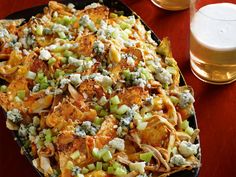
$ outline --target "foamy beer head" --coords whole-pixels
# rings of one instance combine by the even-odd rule
[[[236,5],[229,3],[220,3],[218,4],[211,4],[203,7],[198,10],[194,15],[191,22],[190,47],[191,64],[193,72],[201,79],[208,82],[216,83],[221,84],[231,82],[236,78]]]

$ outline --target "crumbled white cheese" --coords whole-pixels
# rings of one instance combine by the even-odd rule
[[[106,88],[112,85],[112,79],[108,76],[103,76],[103,75],[99,73],[95,73],[91,76],[95,78],[93,79],[98,82],[103,86]]]
[[[24,124],[20,124],[20,127],[18,131],[18,135],[21,137],[26,137],[28,135],[27,128]]]
[[[134,80],[133,83],[135,85],[139,86],[143,88],[146,86],[147,82],[145,79],[141,78],[138,78]]]
[[[155,78],[156,79],[162,83],[163,84],[171,85],[169,84],[173,83],[172,76],[168,71],[161,67],[156,67],[156,71]]]
[[[60,81],[60,88],[64,88],[65,86],[71,82],[70,79],[64,78]]]
[[[198,151],[199,145],[200,144],[193,144],[189,142],[185,141],[182,141],[180,144],[178,149],[181,155],[185,156],[183,157],[188,157],[192,155],[196,155]]]
[[[89,15],[85,15],[81,17],[79,21],[79,24],[83,26],[87,26],[87,24],[91,23],[91,21]]]
[[[71,74],[69,80],[70,78],[71,83],[76,86],[82,83],[81,76],[80,74]]]
[[[8,37],[7,38],[9,37],[9,32],[5,29],[0,29],[0,38]]]
[[[93,45],[93,49],[96,54],[100,54],[104,53],[105,46],[104,45],[100,40],[96,40]]]
[[[27,56],[30,54],[26,49],[23,49],[23,53],[26,57]]]
[[[56,18],[58,17],[58,12],[56,11],[53,12],[53,17]]]
[[[40,84],[36,84],[36,86],[35,84],[32,90],[32,92],[38,92],[40,89]]]
[[[131,171],[137,171],[137,172],[142,174],[145,173],[145,165],[146,167],[145,162],[136,162],[134,163],[130,163],[129,166]]]
[[[52,31],[55,32],[68,32],[69,30],[67,27],[60,24],[54,24],[52,27]]]
[[[97,3],[91,3],[93,4],[88,5],[84,8],[85,10],[93,8],[96,8],[101,6],[101,4]]]
[[[185,108],[193,103],[195,102],[193,101],[195,101],[193,96],[190,92],[184,91],[186,92],[181,93],[179,100],[179,105],[181,108]]]
[[[46,15],[45,15],[40,19],[45,23],[46,23],[50,21]]]
[[[19,110],[15,108],[13,109],[12,110],[7,112],[7,119],[11,120],[13,123],[16,123],[22,120],[23,119],[21,114]]]
[[[70,3],[66,6],[70,9],[74,9],[75,7],[76,6],[72,3]]]
[[[84,61],[83,60],[79,60],[79,59],[73,57],[69,57],[68,59],[68,63],[73,65],[76,66],[83,66]]]
[[[109,144],[111,147],[120,151],[124,151],[125,147],[125,143],[123,139],[119,138],[115,138],[109,142]]]
[[[59,45],[54,44],[50,45],[44,48],[51,51],[55,50],[58,46]]]
[[[177,166],[181,166],[186,164],[186,160],[185,159],[182,155],[178,154],[176,154],[172,156],[170,160],[170,163]]]
[[[134,66],[135,64],[135,59],[134,61],[133,57],[129,56],[127,58],[127,64],[131,66]]]
[[[40,52],[39,59],[44,60],[48,60],[52,57],[50,52],[48,51],[49,50],[44,49],[40,50]]]

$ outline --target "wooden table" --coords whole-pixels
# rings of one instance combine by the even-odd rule
[[[143,19],[160,38],[168,36],[171,41],[174,56],[178,62],[180,68],[183,73],[188,84],[194,88],[196,101],[195,105],[198,122],[201,132],[202,166],[199,177],[236,177],[236,167],[235,163],[236,157],[236,117],[235,113],[236,107],[236,82],[230,85],[218,86],[210,85],[202,82],[195,77],[190,70],[189,61],[189,12],[188,10],[176,12],[171,12],[160,9],[156,7],[148,0],[122,0],[130,7]],[[5,121],[1,115],[0,124],[0,172],[2,177],[37,177],[37,175],[24,156],[20,155],[20,150],[14,141],[11,135],[11,132],[5,128]],[[23,9],[42,4],[44,4],[49,0],[0,0],[0,18],[3,18],[9,14]],[[205,2],[224,2],[221,0],[201,0]],[[235,2],[235,0],[228,0],[228,2]]]

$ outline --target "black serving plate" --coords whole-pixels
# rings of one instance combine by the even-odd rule
[[[17,19],[22,18],[26,19],[26,21],[30,19],[33,16],[44,11],[42,9],[48,5],[42,5],[40,6],[34,7],[11,14],[6,17],[8,19]],[[123,11],[126,16],[133,15],[137,18],[141,18],[138,15],[123,3],[119,0],[103,0],[103,4],[112,9],[119,11]],[[57,1],[65,4],[72,3],[75,5],[76,9],[83,9],[85,6],[90,4],[94,2],[99,2],[99,0],[59,0]],[[184,170],[186,171],[181,171],[174,174],[170,175],[170,177],[197,177],[199,172],[200,168],[197,168],[190,171]],[[195,114],[188,119],[191,127],[195,128],[194,129],[198,127],[197,123],[196,114],[194,113]],[[23,142],[22,142],[18,136],[17,131],[13,131],[13,135],[16,139],[17,143],[20,147],[23,147]],[[23,148],[24,152],[24,154],[31,164],[33,159],[29,152],[25,149]],[[156,36],[152,30],[151,30],[151,34],[153,39],[159,44],[161,43],[160,39]],[[182,86],[187,85],[181,72],[180,82],[180,86]],[[44,177],[44,175],[35,168],[35,169],[40,177]],[[147,30],[150,30],[150,28],[146,25],[142,19],[141,20],[143,24]],[[199,137],[197,141],[196,143],[200,143]]]

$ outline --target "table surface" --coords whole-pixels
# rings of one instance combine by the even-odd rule
[[[236,142],[235,138],[236,134],[236,117],[235,113],[236,105],[236,82],[229,85],[219,86],[211,85],[204,83],[199,80],[192,74],[189,63],[189,10],[175,12],[171,12],[160,9],[156,7],[148,0],[123,0],[129,7],[133,9],[160,38],[168,36],[172,45],[173,54],[188,84],[192,86],[195,91],[195,106],[199,127],[201,131],[200,136],[201,140],[202,160],[202,165],[199,177],[232,177],[236,176],[235,160],[236,158]],[[2,115],[0,115],[0,168],[1,176],[8,177],[37,177],[37,175],[24,156],[20,155],[20,150],[13,139],[10,131],[5,128],[5,121]],[[46,3],[49,1],[47,0],[0,0],[0,18],[3,18],[12,13],[20,10]],[[201,0],[205,2],[226,2],[221,0]],[[235,2],[235,0],[228,0],[228,2]]]

